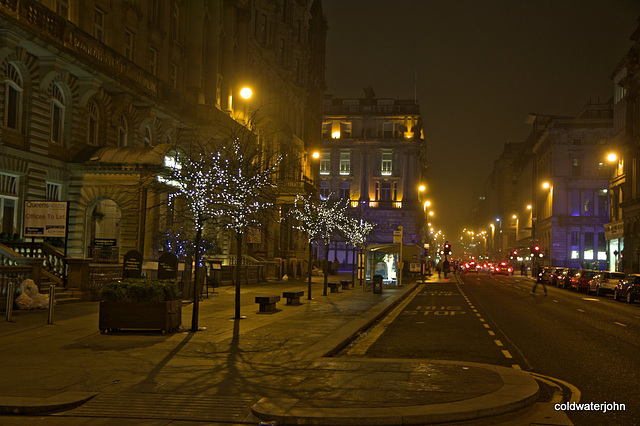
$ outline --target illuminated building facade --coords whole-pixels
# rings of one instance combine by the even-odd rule
[[[423,183],[426,169],[426,152],[419,106],[416,101],[376,97],[372,89],[367,87],[364,98],[337,98],[329,95],[324,98],[322,132],[322,147],[319,168],[319,192],[321,197],[335,196],[349,201],[354,216],[362,218],[377,225],[368,239],[369,248],[380,250],[380,253],[397,251],[393,245],[393,232],[401,225],[403,229],[404,259],[408,262],[420,262],[419,253],[425,214],[418,188]],[[353,264],[353,258],[345,244],[338,242],[330,250],[329,261],[336,259],[344,266]]]
[[[186,136],[207,138],[233,121],[246,123],[253,113],[277,125],[278,132],[262,135],[264,147],[284,157],[278,173],[277,204],[289,202],[294,193],[310,190],[313,178],[307,151],[319,145],[322,96],[324,85],[324,45],[326,26],[320,0],[297,1],[151,0],[25,0],[0,2],[0,71],[4,77],[0,90],[0,231],[5,239],[21,241],[24,200],[69,200],[69,221],[66,245],[67,257],[117,261],[131,248],[142,252],[145,260],[155,260],[163,249],[162,232],[157,226],[167,210],[150,208],[167,203],[162,194],[150,194],[139,184],[162,165],[166,154]],[[264,238],[254,239],[249,251],[270,258],[281,256],[280,225],[276,222],[265,225]],[[244,102],[238,94],[243,85],[251,86],[255,97]],[[220,239],[222,255],[232,254],[231,239]]]

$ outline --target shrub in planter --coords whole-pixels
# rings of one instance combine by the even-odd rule
[[[182,308],[181,293],[177,282],[172,280],[128,279],[109,283],[103,286],[100,295],[99,329],[103,332],[125,328],[130,329],[159,329],[165,331],[175,331],[181,324],[181,314]]]

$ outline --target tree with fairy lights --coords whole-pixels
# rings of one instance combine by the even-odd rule
[[[346,200],[330,197],[318,200],[312,196],[305,197],[297,196],[294,207],[290,212],[293,218],[297,220],[299,224],[295,228],[305,232],[309,240],[310,256],[311,261],[311,244],[314,239],[323,241],[325,247],[323,296],[327,296],[328,272],[328,255],[330,242],[338,233],[344,233],[348,223],[348,217],[346,211],[348,204]],[[309,273],[309,298],[311,298],[311,276]]]
[[[353,258],[355,259],[356,252],[358,246],[363,247],[365,244],[368,236],[375,227],[375,225],[362,219],[357,219],[352,217],[348,217],[346,226],[344,228],[344,232],[349,242],[353,247]],[[352,269],[352,283],[355,281],[355,269]],[[353,266],[355,267],[355,261]]]
[[[175,157],[174,163],[168,165],[166,175],[161,179],[171,190],[169,197],[170,204],[183,204],[190,214],[195,231],[195,242],[196,284],[198,279],[204,224],[211,220],[218,226],[223,226],[235,232],[237,245],[236,272],[235,318],[240,318],[240,294],[242,251],[242,237],[248,226],[259,224],[257,214],[272,205],[274,178],[279,159],[271,161],[265,158],[255,135],[252,131],[238,123],[224,133],[205,142],[197,141],[183,142]],[[201,290],[200,286],[196,285],[191,331],[198,331],[199,298]]]

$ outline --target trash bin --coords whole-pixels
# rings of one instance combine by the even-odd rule
[[[383,276],[381,275],[374,275],[373,278],[373,294],[382,294],[383,284]]]

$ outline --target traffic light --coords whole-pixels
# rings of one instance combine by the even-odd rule
[[[533,257],[539,257],[540,255],[540,246],[536,244],[537,245],[532,246],[531,252]]]
[[[451,255],[451,244],[447,242],[446,242],[444,246],[444,254],[447,255]]]

